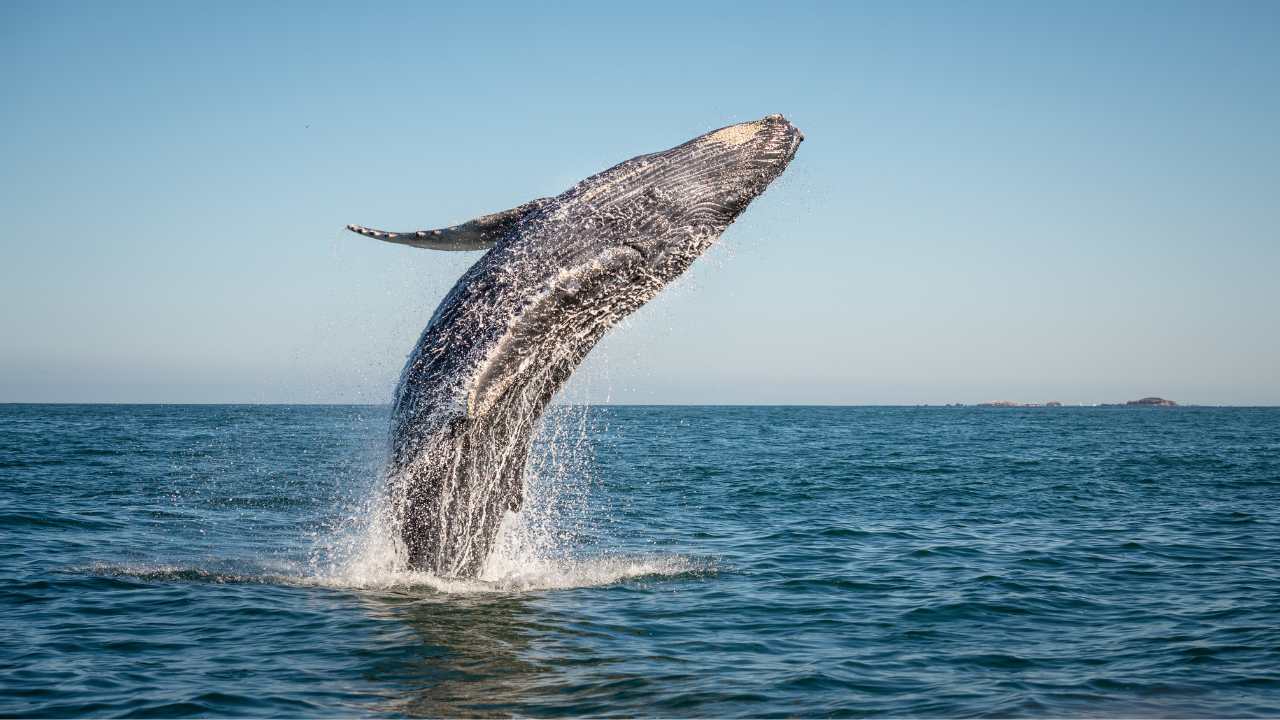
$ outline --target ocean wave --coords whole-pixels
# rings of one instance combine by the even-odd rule
[[[642,579],[663,580],[684,577],[700,577],[715,573],[715,561],[692,556],[656,553],[649,555],[628,554],[548,558],[497,559],[491,561],[484,574],[478,579],[447,578],[394,565],[360,562],[320,569],[303,567],[290,563],[281,563],[275,567],[245,563],[240,567],[203,567],[169,563],[99,564],[66,568],[67,572],[140,580],[147,582],[193,582],[223,584],[269,584],[361,590],[429,590],[445,594],[519,593],[592,587]]]

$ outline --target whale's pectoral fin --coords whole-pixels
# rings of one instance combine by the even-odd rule
[[[399,233],[373,230],[352,224],[347,226],[348,230],[375,239],[429,249],[452,251],[467,251],[491,248],[518,224],[521,219],[545,205],[552,198],[541,198],[509,210],[476,218],[456,226],[433,230]]]

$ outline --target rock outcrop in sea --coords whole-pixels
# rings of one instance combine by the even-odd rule
[[[1101,404],[1094,407],[1188,407],[1169,400],[1157,397],[1149,397],[1138,400],[1131,401],[1121,404]],[[1053,400],[1043,404],[1033,402],[1024,404],[1007,400],[981,402],[975,407],[1067,407],[1063,402]],[[967,407],[962,404],[946,405],[946,407]]]
[[[1181,407],[1177,402],[1156,397],[1149,397],[1138,400],[1132,401],[1122,404],[1102,404],[1101,407]]]

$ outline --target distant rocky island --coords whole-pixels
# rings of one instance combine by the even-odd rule
[[[1094,407],[1186,407],[1171,400],[1167,400],[1157,397],[1148,397],[1138,400],[1131,401],[1121,404],[1101,404]],[[1044,404],[1036,403],[1028,403],[1024,404],[1007,400],[999,400],[980,403],[975,407],[1066,407],[1063,403],[1056,401],[1050,401]],[[949,404],[945,407],[963,408],[967,405],[957,403],[953,405]]]
[[[1157,397],[1149,397],[1138,400],[1132,401],[1122,404],[1103,404],[1099,407],[1182,407],[1175,402]]]

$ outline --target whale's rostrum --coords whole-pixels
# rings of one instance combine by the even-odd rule
[[[389,233],[348,225],[352,231],[378,239],[432,249],[467,250],[490,248],[460,279],[439,305],[407,362],[395,394],[387,472],[394,512],[410,568],[448,577],[477,577],[493,546],[504,511],[519,511],[523,502],[523,472],[535,426],[550,401],[609,328],[646,303],[689,267],[788,165],[804,136],[780,114],[760,120],[721,128],[667,151],[636,157],[582,181],[560,195],[441,230]]]

